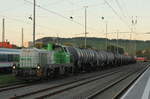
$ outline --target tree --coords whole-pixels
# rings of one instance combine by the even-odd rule
[[[118,50],[118,53],[123,54],[124,54],[124,49],[123,48],[112,45],[109,45],[107,48],[108,51],[115,53],[117,53]]]

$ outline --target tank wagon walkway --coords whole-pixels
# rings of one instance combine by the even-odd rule
[[[127,91],[121,98],[122,99],[150,99],[150,66],[138,79]]]

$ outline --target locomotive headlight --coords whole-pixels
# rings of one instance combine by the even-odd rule
[[[17,66],[13,65],[13,69],[16,69],[16,67]]]
[[[37,69],[40,69],[41,68],[40,65],[37,65]]]
[[[37,69],[40,69],[40,66],[38,66]]]

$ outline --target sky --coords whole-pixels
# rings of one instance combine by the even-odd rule
[[[85,6],[87,6],[86,11],[87,9],[87,27],[88,37],[105,37],[106,27],[106,23],[107,25],[108,39],[113,39],[117,37],[117,31],[119,34],[119,39],[129,39],[130,37],[131,27],[133,30],[132,39],[143,40],[150,40],[150,34],[144,34],[150,31],[149,25],[150,23],[150,8],[149,3],[150,5],[150,0],[36,0],[36,39],[48,36],[53,37],[59,36],[60,37],[79,37],[84,36],[84,28],[85,22],[84,18],[85,14]],[[33,3],[32,5],[33,0],[0,0],[0,23],[1,25],[0,30],[1,33],[2,29],[2,18],[5,18],[5,39],[7,39],[14,44],[21,45],[21,28],[24,28],[24,41],[32,41],[32,21],[28,18],[33,16]],[[137,24],[132,25],[132,20],[136,21],[137,19]],[[0,33],[0,41],[3,39]],[[74,19],[69,19],[71,15]],[[104,18],[102,21],[102,15]]]

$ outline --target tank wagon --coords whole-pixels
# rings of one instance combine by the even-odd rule
[[[4,48],[0,48],[0,72],[3,73],[7,73],[12,71],[12,68],[14,64],[18,64],[19,60],[20,50],[18,49],[12,49]]]
[[[22,49],[21,52],[20,57],[20,61],[18,65],[14,66],[14,70],[13,71],[16,77],[23,79],[31,79],[53,77],[57,75],[61,75],[71,73],[78,73],[83,71],[90,72],[88,71],[93,71],[101,68],[109,66],[109,67],[118,66],[135,62],[135,59],[130,56],[126,56],[118,54],[115,54],[111,52],[102,51],[98,51],[90,49],[83,49],[72,47],[71,47],[56,45],[49,44],[47,50],[43,49],[38,49],[34,48],[30,49]]]

